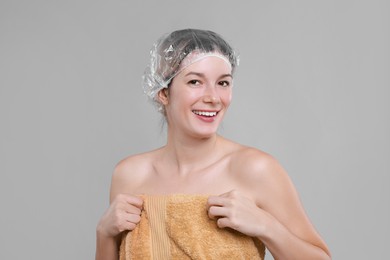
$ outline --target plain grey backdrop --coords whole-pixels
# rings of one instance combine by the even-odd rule
[[[95,225],[107,207],[111,174],[116,163],[126,156],[155,148],[165,143],[165,133],[161,129],[160,116],[147,101],[140,87],[141,76],[147,61],[151,45],[161,34],[183,28],[211,29],[223,35],[240,53],[241,63],[236,74],[232,106],[220,131],[227,138],[261,149],[274,155],[289,172],[310,218],[331,249],[334,259],[383,259],[388,256],[390,207],[390,104],[390,5],[388,1],[186,1],[133,1],[127,0],[99,1],[22,1],[0,0],[0,228],[0,259],[93,259],[95,250]]]

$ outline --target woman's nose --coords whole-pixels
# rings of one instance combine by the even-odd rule
[[[203,97],[203,101],[207,103],[218,103],[219,99],[218,97],[211,95],[206,95]]]
[[[203,100],[204,102],[209,103],[218,103],[220,100],[219,96],[215,88],[216,87],[211,86],[207,86],[204,93]]]

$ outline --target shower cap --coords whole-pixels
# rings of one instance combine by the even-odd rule
[[[168,88],[171,80],[185,68],[190,65],[206,57],[213,56],[220,57],[230,64],[232,68],[232,75],[239,62],[238,56],[229,44],[220,36],[216,33],[211,31],[194,29],[185,29],[172,32],[161,37],[153,46],[150,52],[150,62],[144,71],[143,80],[143,86],[144,92],[149,98],[155,104],[159,111],[163,111],[163,105],[157,99],[157,94],[161,89]]]

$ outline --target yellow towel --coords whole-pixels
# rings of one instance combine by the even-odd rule
[[[244,235],[236,231],[229,229],[221,229],[217,227],[215,220],[208,219],[207,210],[207,196],[203,195],[148,195],[143,196],[144,202],[144,208],[141,214],[141,221],[133,231],[124,233],[120,248],[120,260],[139,259],[156,259],[160,260],[167,259],[179,260],[190,259],[211,259],[264,259],[265,252],[265,248],[261,241]]]

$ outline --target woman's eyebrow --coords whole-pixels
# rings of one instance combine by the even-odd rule
[[[219,77],[221,78],[229,77],[233,78],[234,77],[230,74],[224,74]]]
[[[195,75],[200,77],[205,78],[205,75],[203,73],[195,72],[190,71],[190,73],[189,71],[186,75],[185,73],[185,77],[191,75]],[[229,77],[233,78],[234,77],[230,74],[223,74],[218,78],[222,78]]]
[[[185,73],[185,76],[194,75],[201,77],[205,77],[206,76],[202,73],[190,71],[190,73],[189,71],[186,75]]]

